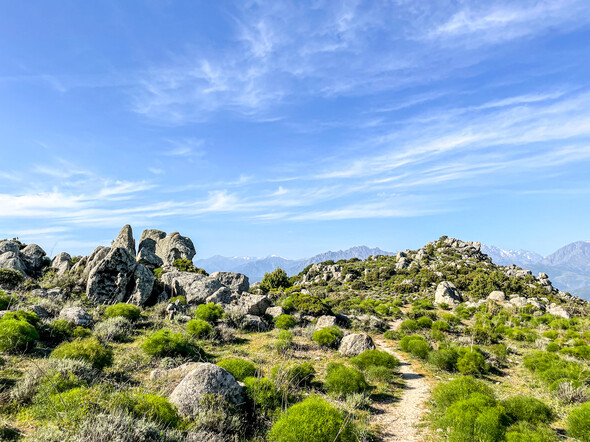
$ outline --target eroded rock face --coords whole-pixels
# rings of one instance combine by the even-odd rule
[[[117,237],[113,242],[111,246],[112,249],[117,248],[123,248],[130,252],[134,257],[136,254],[135,245],[135,241],[133,237],[132,227],[128,224],[122,228]]]
[[[0,243],[0,268],[5,268],[14,270],[19,272],[25,276],[37,276],[44,266],[46,254],[44,250],[39,246],[35,244],[31,244],[21,249],[16,242],[9,240],[2,240]]]
[[[224,287],[219,280],[200,274],[176,271],[171,271],[163,274],[160,279],[164,287],[168,297],[179,296],[185,296],[188,304],[201,304],[207,302],[207,299]]]
[[[438,284],[435,295],[435,304],[440,304],[445,303],[451,306],[456,306],[463,302],[462,296],[456,288],[451,282],[447,281],[443,281]]]
[[[153,229],[143,230],[139,244],[137,258],[138,262],[142,263],[152,268],[163,266],[163,260],[156,253],[156,246],[158,242],[166,237],[166,233],[160,230]]]
[[[203,397],[207,395],[218,395],[222,397],[229,403],[233,405],[240,405],[244,400],[243,389],[231,374],[219,366],[209,363],[198,363],[198,366],[189,373],[178,385],[169,397],[170,402],[176,406],[181,414],[186,417],[193,418],[197,416],[199,412],[207,411],[206,407],[202,402]]]
[[[45,251],[39,246],[35,244],[29,244],[20,251],[21,259],[25,262],[29,274],[33,274],[40,271],[44,265],[44,259],[46,255]]]
[[[20,258],[19,254],[12,251],[7,251],[7,252],[0,254],[0,268],[5,268],[14,270],[19,272],[25,276],[27,268],[24,262]]]
[[[88,278],[86,291],[90,300],[99,303],[108,303],[123,302],[127,300],[129,291],[133,288],[135,273],[136,263],[135,259],[127,249],[123,248],[113,248],[90,272]]]
[[[376,348],[374,343],[371,337],[364,333],[359,333],[357,334],[351,334],[344,337],[341,342],[339,349],[340,353],[345,356],[356,356],[363,352],[367,350],[372,350]]]
[[[190,238],[182,236],[177,232],[173,232],[168,235],[156,243],[156,255],[160,257],[163,260],[164,264],[173,265],[176,259],[186,259],[191,260],[196,255],[196,251],[192,241]]]
[[[64,319],[78,326],[86,326],[90,324],[93,319],[83,308],[79,307],[68,307],[70,308],[65,308],[60,311],[59,318]]]
[[[246,275],[238,273],[226,272],[215,272],[210,275],[211,277],[219,280],[223,285],[227,287],[232,291],[238,293],[246,292],[250,289],[249,279]]]
[[[132,303],[139,306],[145,304],[151,296],[153,289],[155,278],[153,273],[143,264],[137,264],[134,273],[133,277],[135,281],[135,287],[129,298],[128,302]]]
[[[51,263],[51,267],[55,269],[57,275],[62,276],[66,274],[71,267],[71,263],[72,259],[70,255],[66,252],[62,252],[55,256]]]
[[[238,302],[238,306],[245,314],[250,315],[254,315],[259,316],[264,315],[266,311],[271,305],[269,298],[265,295],[260,295],[246,294],[240,298]]]

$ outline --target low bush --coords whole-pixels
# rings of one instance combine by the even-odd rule
[[[421,316],[423,317],[418,318],[417,323],[419,327],[425,329],[429,329],[432,327],[433,323],[432,319],[426,316]]]
[[[18,298],[14,295],[10,295],[5,292],[6,291],[0,290],[0,310],[8,310],[10,306],[14,305],[18,300]]]
[[[337,347],[339,343],[343,336],[342,331],[336,326],[329,327],[318,330],[313,333],[312,339],[322,347],[333,348]]]
[[[430,363],[439,369],[451,372],[457,369],[456,365],[459,358],[458,352],[453,348],[449,348],[447,349],[441,349],[433,351],[428,354],[428,362]]]
[[[269,442],[295,442],[310,441],[353,442],[357,440],[354,434],[354,429],[351,423],[347,422],[342,413],[323,399],[316,397],[310,397],[291,407],[280,416],[269,432],[268,437]]]
[[[194,265],[192,261],[188,259],[176,259],[173,264],[177,269],[181,271],[194,273],[201,274],[207,276],[208,276],[208,273],[203,269],[198,268]]]
[[[516,396],[506,399],[502,404],[505,410],[505,413],[510,417],[513,422],[520,421],[525,421],[534,424],[550,422],[553,418],[553,414],[551,408],[539,400],[535,398],[527,396]]]
[[[507,429],[506,436],[506,442],[555,442],[558,440],[555,432],[547,425],[533,425],[527,422],[518,422]]]
[[[232,374],[236,380],[241,381],[248,377],[253,377],[257,374],[257,369],[255,365],[251,362],[247,360],[243,359],[235,358],[225,359],[218,362],[217,365]]]
[[[15,352],[26,351],[31,347],[35,340],[39,339],[39,334],[34,326],[25,321],[13,319],[9,319],[5,320],[0,320],[0,352]]]
[[[420,327],[416,321],[412,319],[407,319],[400,324],[399,330],[404,333],[409,333],[416,332]]]
[[[284,270],[279,267],[277,267],[274,271],[265,273],[261,282],[260,283],[260,288],[265,292],[282,288],[288,288],[292,285],[290,280],[287,274]]]
[[[485,362],[485,357],[478,351],[471,349],[466,349],[466,351],[463,351],[456,364],[458,371],[465,375],[476,375],[485,373],[489,369]]]
[[[400,365],[400,361],[394,356],[384,351],[376,350],[368,350],[350,359],[350,363],[361,370],[365,370],[371,367],[385,367],[389,369],[395,369]]]
[[[59,345],[51,354],[52,358],[84,360],[89,363],[94,367],[98,369],[111,365],[113,361],[113,350],[103,344],[95,338],[87,338],[85,339],[77,339],[71,342],[66,342]]]
[[[385,332],[383,336],[385,339],[392,340],[396,340],[397,338],[397,332],[392,330],[389,330]]]
[[[164,356],[196,356],[201,354],[201,349],[187,336],[180,333],[176,333],[169,329],[161,329],[148,335],[142,344],[141,347],[145,353],[151,356],[161,357]]]
[[[337,396],[344,396],[351,393],[356,393],[366,391],[369,387],[362,372],[358,370],[339,363],[329,363],[327,367],[327,374],[325,382],[325,387],[328,392]]]
[[[107,307],[104,312],[104,318],[123,317],[130,321],[135,321],[140,318],[141,310],[136,306],[131,304],[123,303],[119,303]]]
[[[501,408],[496,405],[495,400],[485,395],[478,393],[473,393],[469,398],[457,401],[450,406],[446,411],[440,423],[445,427],[449,429],[449,435],[448,439],[452,441],[463,441],[494,442],[503,440],[508,420]]]
[[[75,325],[71,322],[67,320],[63,319],[56,319],[49,324],[48,336],[46,337],[51,341],[60,342],[69,338],[73,336],[73,332]]]
[[[280,330],[277,341],[275,345],[276,350],[280,352],[285,352],[291,348],[293,344],[293,333],[288,330]]]
[[[585,403],[575,408],[571,411],[567,420],[567,429],[568,435],[581,441],[586,442],[590,441],[590,403]]]
[[[260,409],[264,412],[268,412],[277,409],[281,404],[282,394],[275,386],[272,381],[266,378],[247,377],[243,381],[245,385],[245,389],[247,394],[251,399],[256,407]]]
[[[285,366],[276,366],[271,369],[271,378],[275,383],[285,385],[292,387],[308,386],[313,382],[316,372],[312,364],[308,362],[304,362],[299,364],[293,364]]]
[[[434,388],[432,396],[436,407],[440,410],[444,410],[457,401],[468,399],[472,394],[477,393],[493,398],[494,396],[492,390],[483,382],[475,379],[469,376],[462,376],[454,380],[440,384]]]
[[[161,423],[169,427],[175,427],[179,424],[181,420],[174,406],[169,402],[167,398],[153,394],[135,391],[126,391],[114,394],[109,399],[109,406],[115,409],[121,409],[125,410],[135,417],[140,418],[145,418],[151,421]]]
[[[409,352],[410,350],[410,342],[415,341],[413,340],[418,340],[426,342],[425,338],[423,336],[419,335],[411,335],[407,336],[404,336],[400,341],[400,345],[401,349],[405,352]]]
[[[17,286],[19,284],[24,281],[24,276],[18,271],[12,269],[4,268],[0,268],[0,285],[3,285],[11,287]]]
[[[448,331],[450,328],[449,324],[445,321],[441,320],[437,320],[432,323],[431,329],[434,330],[444,331]]]
[[[24,310],[20,310],[16,311],[10,311],[5,313],[0,320],[0,321],[9,320],[17,320],[24,321],[34,326],[35,326],[39,323],[39,319],[38,315],[33,312],[28,311]]]
[[[95,337],[104,342],[122,342],[128,339],[133,329],[131,322],[123,316],[117,316],[109,318],[105,321],[97,323],[94,327],[94,333]]]
[[[415,339],[410,341],[408,344],[408,349],[411,354],[415,357],[422,359],[426,359],[431,348],[429,344],[424,340],[419,340]]]
[[[389,368],[382,366],[369,366],[364,372],[367,380],[372,383],[381,383],[388,384],[392,382],[396,379],[396,375],[394,371]]]
[[[187,322],[186,328],[187,332],[196,338],[203,338],[211,334],[213,330],[211,324],[201,319],[194,319]]]
[[[300,312],[303,315],[309,315],[318,317],[320,316],[329,314],[331,312],[328,306],[326,306],[320,298],[309,293],[294,293],[292,296],[292,302],[293,308]]]
[[[295,319],[292,315],[288,315],[284,314],[279,316],[275,319],[275,326],[280,329],[284,329],[285,330],[293,328],[297,323]]]
[[[197,307],[194,314],[195,318],[211,323],[215,323],[223,317],[224,311],[222,307],[216,304],[212,303],[202,304]]]

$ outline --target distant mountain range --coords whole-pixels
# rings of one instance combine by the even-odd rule
[[[533,251],[523,250],[504,250],[494,246],[482,245],[482,252],[490,256],[495,264],[502,265],[515,264],[520,267],[531,270],[535,273],[543,272],[548,274],[555,287],[586,299],[590,299],[590,241],[578,241],[565,246],[545,257]],[[209,258],[195,260],[195,265],[211,273],[218,271],[226,271],[242,273],[248,276],[251,282],[260,281],[266,272],[270,272],[279,267],[283,269],[291,276],[298,273],[310,264],[331,260],[335,261],[354,258],[364,259],[372,255],[390,255],[395,253],[385,251],[378,248],[371,248],[364,246],[358,246],[345,250],[325,252],[306,259],[293,260],[274,255],[262,258],[252,257],[226,257],[217,255]]]
[[[270,272],[279,267],[283,269],[291,276],[297,274],[307,266],[311,264],[318,263],[330,260],[337,261],[343,259],[349,259],[354,258],[365,259],[372,255],[390,255],[395,253],[384,251],[378,248],[371,248],[364,246],[357,246],[346,250],[330,251],[316,255],[310,258],[296,260],[292,260],[273,255],[264,258],[250,257],[225,257],[218,255],[208,258],[195,260],[195,265],[211,273],[218,271],[226,271],[242,273],[248,276],[251,282],[260,281],[266,272]]]
[[[536,273],[543,272],[548,274],[555,287],[586,299],[590,299],[590,241],[578,241],[565,246],[545,257],[535,252],[524,250],[505,250],[492,246],[482,246],[482,251],[492,258],[495,264],[504,265],[515,264],[523,268],[529,269]]]

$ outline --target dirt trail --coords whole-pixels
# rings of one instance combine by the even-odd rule
[[[422,430],[418,425],[424,412],[424,405],[430,394],[430,387],[423,376],[415,371],[402,355],[391,349],[385,341],[375,340],[377,347],[394,355],[401,361],[400,371],[405,384],[401,398],[376,403],[372,405],[376,411],[373,421],[380,429],[381,440],[385,442],[398,441],[421,441],[423,437]]]

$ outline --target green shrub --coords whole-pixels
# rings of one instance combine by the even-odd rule
[[[83,360],[91,364],[98,369],[111,365],[113,361],[113,351],[95,338],[87,338],[85,339],[77,339],[73,341],[60,344],[51,354],[52,358]]]
[[[361,370],[365,370],[370,367],[385,367],[389,369],[394,369],[400,365],[400,361],[394,356],[384,351],[376,350],[367,350],[356,356],[350,359],[350,363]]]
[[[449,440],[456,441],[494,442],[503,440],[507,423],[507,419],[501,408],[497,407],[495,401],[488,396],[478,393],[473,393],[469,398],[458,401],[454,403],[446,410],[445,415],[442,421],[443,426],[449,428]]]
[[[175,296],[170,298],[169,301],[169,303],[174,303],[179,300],[181,305],[185,305],[187,304],[186,297],[181,295],[177,296]]]
[[[0,285],[12,286],[16,286],[24,281],[24,276],[18,271],[12,269],[4,268],[0,268]]]
[[[557,442],[557,437],[554,431],[547,425],[533,425],[527,422],[518,422],[510,427],[509,427],[505,436],[506,438],[506,442]]]
[[[404,333],[409,333],[417,331],[420,328],[416,320],[411,319],[407,319],[400,324],[399,330]]]
[[[418,340],[414,339],[408,343],[408,347],[409,351],[413,356],[423,360],[427,358],[428,354],[431,349],[430,345],[424,340]]]
[[[195,318],[208,322],[212,323],[216,322],[223,317],[224,311],[222,307],[216,304],[212,303],[208,303],[206,304],[202,304],[197,307],[194,314]]]
[[[0,310],[8,310],[10,306],[14,305],[18,300],[18,298],[14,295],[10,295],[5,292],[6,291],[0,290]]]
[[[410,335],[408,336],[404,336],[400,341],[400,345],[401,349],[405,352],[410,352],[410,343],[415,340],[419,340],[425,342],[426,342],[425,338],[423,336],[419,335]]]
[[[433,323],[432,319],[426,316],[421,316],[417,321],[418,326],[421,328],[425,329],[429,329],[432,327]]]
[[[339,343],[343,336],[342,331],[336,326],[332,326],[322,329],[318,330],[313,333],[312,339],[322,347],[333,348],[337,347]]]
[[[207,276],[208,276],[208,273],[203,269],[198,268],[194,265],[192,261],[188,259],[176,259],[173,264],[174,266],[175,267],[181,271],[194,273],[201,274]]]
[[[395,380],[396,376],[395,372],[391,369],[383,366],[370,366],[364,371],[367,381],[374,383],[383,383],[387,384],[392,382]]]
[[[456,365],[458,370],[464,375],[469,375],[482,374],[487,372],[488,368],[485,362],[485,358],[479,351],[470,350],[463,353],[458,360]]]
[[[202,338],[207,336],[213,331],[213,327],[207,322],[203,320],[199,319],[194,319],[187,322],[186,328],[188,333],[197,338]]]
[[[295,387],[304,386],[309,386],[313,381],[316,372],[312,364],[308,362],[304,362],[299,364],[294,364],[286,366],[276,366],[271,369],[271,379],[277,383]]]
[[[505,410],[506,414],[510,417],[513,422],[520,421],[525,421],[534,424],[550,422],[553,418],[553,414],[551,408],[536,398],[525,396],[515,396],[507,399],[502,404]]]
[[[392,330],[389,330],[385,332],[383,336],[385,339],[392,340],[396,340],[397,338],[397,334],[396,332]]]
[[[109,399],[109,405],[115,409],[119,408],[127,411],[132,415],[138,418],[145,418],[152,421],[158,422],[171,427],[176,427],[180,422],[180,418],[175,407],[171,404],[167,398],[160,396],[143,392],[129,391],[125,391],[112,395]]]
[[[486,384],[469,376],[462,376],[454,380],[440,384],[434,388],[432,396],[436,406],[439,410],[444,410],[457,401],[468,399],[472,394],[477,393],[493,398],[493,392]]]
[[[352,424],[345,419],[341,412],[324,400],[318,397],[310,397],[291,407],[280,416],[269,432],[268,437],[269,442],[299,442],[306,441],[353,442],[357,440],[354,434]]]
[[[94,327],[94,335],[103,342],[122,342],[127,340],[133,329],[131,322],[123,316],[110,317],[105,321],[97,323]],[[75,330],[72,334],[76,334]]]
[[[348,394],[362,392],[368,389],[368,385],[364,377],[363,373],[358,370],[339,363],[329,363],[327,367],[327,374],[325,382],[325,387],[328,392],[337,396],[344,396]]]
[[[75,325],[71,322],[64,319],[56,319],[49,324],[49,333],[48,340],[56,342],[60,342],[73,336],[73,332]]]
[[[568,435],[581,441],[586,442],[590,441],[590,402],[581,405],[575,408],[571,411],[567,420],[567,429]]]
[[[284,315],[281,315],[275,319],[275,325],[277,328],[286,330],[294,327],[297,323],[295,319],[292,315],[282,314]]]
[[[131,304],[123,303],[119,303],[107,307],[104,312],[104,317],[107,318],[119,317],[123,317],[130,321],[135,321],[140,318],[141,310],[136,306]]]
[[[291,348],[293,343],[293,333],[288,330],[280,330],[277,341],[275,345],[276,350],[280,352],[284,352]]]
[[[25,350],[31,347],[35,340],[39,339],[39,335],[35,327],[27,322],[13,319],[0,320],[0,352],[17,352]]]
[[[543,336],[545,337],[553,340],[558,338],[559,334],[560,333],[554,330],[544,331]]]
[[[292,296],[292,302],[293,308],[300,312],[302,315],[319,316],[326,315],[331,313],[330,309],[326,306],[320,298],[309,293],[294,293]]]
[[[272,411],[281,405],[281,401],[282,397],[281,393],[269,379],[265,378],[248,377],[243,380],[247,394],[252,400],[254,402],[255,406],[259,408],[264,412]]]
[[[33,312],[22,310],[12,311],[6,312],[0,320],[0,321],[9,320],[17,320],[24,321],[34,326],[38,324],[39,320],[38,315]]]
[[[144,341],[141,346],[144,352],[149,355],[158,357],[167,356],[196,356],[201,354],[201,350],[198,346],[194,344],[190,338],[180,333],[176,333],[169,329],[161,329],[150,334]]]
[[[432,364],[441,370],[451,372],[456,370],[456,365],[459,358],[459,354],[457,352],[454,348],[450,348],[446,349],[442,349],[430,352],[428,356],[428,362]]]
[[[433,322],[431,328],[432,330],[447,331],[451,328],[450,327],[449,325],[446,321],[440,320],[436,320],[438,321]]]
[[[286,272],[279,267],[272,272],[266,272],[260,284],[260,288],[264,291],[267,292],[274,289],[285,288],[291,287],[291,282]]]
[[[217,365],[232,374],[236,380],[241,381],[248,377],[253,377],[257,374],[257,369],[255,365],[251,362],[247,360],[243,359],[235,358],[225,359],[218,362]]]

